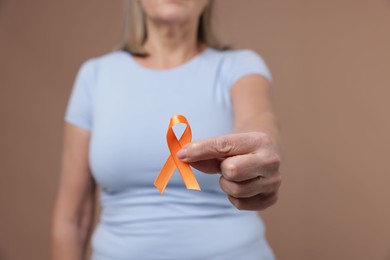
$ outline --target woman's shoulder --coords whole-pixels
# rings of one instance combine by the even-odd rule
[[[229,70],[237,67],[245,66],[249,65],[262,67],[267,66],[265,60],[261,54],[256,51],[252,49],[247,48],[233,49],[220,50],[211,48],[211,54],[219,60],[220,60],[222,66]]]
[[[224,49],[222,50],[209,47],[210,51],[216,55],[222,56],[235,59],[245,57],[249,57],[262,58],[261,54],[252,49],[247,48],[233,49]]]
[[[90,56],[84,59],[79,65],[79,73],[91,76],[95,76],[104,72],[117,71],[123,63],[129,58],[125,55],[130,55],[121,50],[113,50],[107,52]]]
[[[103,53],[94,55],[87,58],[82,63],[87,65],[85,66],[92,66],[110,64],[115,63],[119,60],[123,60],[128,55],[125,51],[121,50],[111,50],[113,51],[108,51]]]
[[[233,79],[229,81],[234,81],[242,75],[254,73],[260,74],[268,79],[272,82],[272,76],[267,64],[264,58],[259,53],[254,50],[247,48],[237,49],[219,50],[213,49],[214,56],[219,57],[220,62],[221,74],[222,75]]]

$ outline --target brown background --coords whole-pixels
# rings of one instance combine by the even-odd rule
[[[269,239],[279,259],[390,259],[390,166],[390,121],[388,116],[390,92],[390,2],[385,0],[244,0],[219,0],[215,24],[221,38],[239,48],[246,47],[256,50],[267,60],[275,79],[275,104],[282,126],[285,154],[283,168],[284,179],[279,203],[264,213]],[[122,31],[122,1],[94,0],[77,1],[25,0],[0,0],[0,190],[0,259],[10,260],[33,259],[48,259],[51,210],[58,180],[64,110],[78,66],[86,59],[109,51],[120,39]]]

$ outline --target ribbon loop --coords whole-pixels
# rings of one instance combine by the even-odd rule
[[[159,174],[154,182],[154,184],[160,192],[162,194],[175,170],[177,168],[180,173],[185,185],[187,189],[200,190],[200,187],[197,181],[193,172],[188,163],[182,162],[178,157],[177,159],[176,153],[186,144],[190,142],[192,138],[192,134],[191,129],[187,120],[184,116],[180,115],[176,115],[171,117],[169,125],[166,136],[168,145],[170,151],[170,155],[161,170]],[[180,123],[186,124],[186,127],[182,135],[179,140],[177,138],[172,128],[175,125]]]

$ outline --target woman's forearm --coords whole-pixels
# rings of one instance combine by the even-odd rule
[[[51,260],[83,260],[85,252],[84,246],[86,241],[81,234],[82,232],[77,224],[70,221],[63,220],[59,220],[53,225],[52,232],[52,241]]]
[[[246,119],[245,121],[235,123],[234,133],[239,133],[256,131],[265,133],[269,136],[272,141],[276,151],[280,154],[281,152],[280,128],[276,117],[273,113],[263,113],[263,114],[255,117]]]
[[[52,228],[52,241],[51,260],[84,260],[86,255],[87,247],[90,236],[92,230],[94,206],[93,205],[89,205],[82,216],[75,218],[58,217],[54,216]]]

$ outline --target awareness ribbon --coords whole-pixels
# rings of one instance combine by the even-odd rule
[[[199,185],[188,163],[186,163],[177,158],[176,153],[186,144],[190,142],[192,138],[192,134],[191,129],[187,120],[183,115],[176,115],[171,117],[169,125],[166,136],[168,145],[170,151],[170,155],[158,175],[154,182],[154,184],[162,195],[168,183],[177,166],[185,185],[187,189],[197,190],[201,190]],[[186,124],[186,127],[179,141],[173,131],[172,127],[180,123]]]

